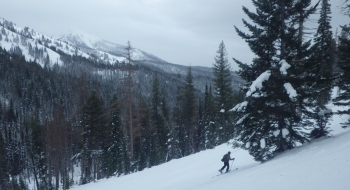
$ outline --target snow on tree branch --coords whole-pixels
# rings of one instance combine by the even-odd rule
[[[280,72],[285,75],[287,74],[287,69],[288,69],[292,66],[289,64],[284,60],[282,60],[281,63]]]
[[[295,89],[294,89],[290,83],[286,83],[285,82],[284,87],[286,90],[288,95],[289,93],[289,97],[293,100],[297,97],[297,93]]]
[[[248,102],[246,101],[243,102],[238,104],[233,108],[229,111],[240,111],[245,108],[248,104]]]
[[[258,90],[259,90],[263,87],[262,83],[268,80],[271,74],[271,72],[272,71],[268,70],[263,73],[254,81],[250,87],[250,88],[246,94],[246,97],[250,96],[255,92]]]

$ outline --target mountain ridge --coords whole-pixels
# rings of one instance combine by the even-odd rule
[[[0,26],[2,26],[0,35],[0,46],[10,51],[23,55],[27,61],[34,61],[40,64],[42,67],[47,66],[51,67],[56,64],[63,65],[64,63],[61,59],[61,53],[72,56],[78,56],[108,65],[119,64],[125,60],[124,53],[126,46],[114,43],[79,30],[72,30],[56,39],[40,33],[28,27],[21,28],[12,22],[5,19],[0,19]],[[140,64],[156,70],[170,74],[178,74],[185,76],[188,70],[188,66],[174,64],[163,60],[160,58],[150,53],[134,48],[133,57],[135,64]],[[195,86],[203,92],[206,84],[212,84],[212,68],[201,66],[192,66],[192,71],[194,76],[199,78],[201,81],[195,81]],[[233,87],[238,92],[240,84],[244,82],[236,73],[232,71]]]
[[[122,45],[108,41],[98,37],[77,29],[73,29],[69,31],[68,32],[68,33],[62,35],[57,39],[64,41],[70,42],[70,43],[75,45],[82,49],[93,52],[94,50],[96,51],[100,51],[105,53],[109,53],[115,56],[123,57],[125,51],[126,45]],[[136,48],[134,48],[133,57],[136,60],[148,60],[165,62],[167,62],[154,55],[141,50]]]

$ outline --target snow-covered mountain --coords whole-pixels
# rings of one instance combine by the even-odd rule
[[[115,58],[119,61],[124,60],[125,50],[126,46],[113,43],[87,33],[76,29],[70,31],[66,34],[62,35],[59,40],[68,42],[76,46],[86,52],[92,54],[99,57],[108,56],[111,58]],[[159,62],[166,62],[151,54],[145,52],[136,48],[135,48],[133,52],[132,56],[134,60],[145,60]],[[110,60],[111,63],[114,60]]]
[[[9,51],[17,47],[21,49],[23,54],[26,58],[28,60],[36,61],[43,65],[47,55],[48,55],[52,64],[59,63],[57,64],[62,64],[60,58],[59,51],[69,55],[78,55],[86,58],[97,59],[106,63],[114,64],[125,60],[125,45],[120,45],[107,41],[95,36],[86,33],[82,31],[76,30],[71,31],[66,34],[61,36],[57,39],[47,36],[27,27],[19,27],[14,23],[5,19],[0,18],[1,31],[0,46]],[[132,55],[134,60],[139,61],[147,61],[165,63],[167,62],[151,54],[135,48]],[[31,52],[32,48],[36,48],[44,52],[43,59],[39,59],[38,55],[35,55]]]
[[[50,60],[50,65],[57,64],[61,65],[60,53],[62,53],[73,56],[74,55],[81,56],[85,58],[101,61],[107,64],[113,64],[121,62],[125,59],[125,45],[119,45],[102,39],[78,30],[73,30],[64,35],[61,36],[57,39],[47,36],[27,27],[19,27],[14,23],[0,17],[0,46],[9,51],[13,51],[18,48],[21,50],[27,61],[35,61],[44,66],[45,61]],[[174,74],[178,73],[182,74],[186,73],[187,67],[181,65],[171,64],[151,54],[135,48],[132,55],[134,60],[145,65],[154,66],[163,71]],[[32,51],[33,49],[37,52]]]
[[[42,66],[47,65],[51,66],[55,64],[62,65],[63,63],[60,56],[59,52],[62,52],[68,55],[79,55],[86,58],[90,58],[90,56],[82,51],[78,50],[74,45],[61,41],[37,32],[29,27],[20,27],[10,21],[0,18],[0,46],[8,51],[18,53],[23,55],[27,61],[34,61],[38,63]]]
[[[79,30],[74,30],[68,31],[68,33],[61,36],[58,39],[62,41],[67,42],[74,45],[87,54],[97,57],[106,62],[113,64],[116,60],[120,62],[125,60],[125,51],[126,45],[122,45],[110,42],[95,36]],[[157,56],[151,54],[136,48],[134,48],[133,51],[132,58],[138,63],[157,70],[168,73],[173,74],[178,74],[186,75],[188,67],[180,65],[170,63],[157,57]],[[198,75],[211,77],[211,68],[201,67],[193,67],[193,71],[195,75]]]
[[[59,39],[70,44],[73,44],[85,53],[91,55],[98,57],[103,60],[112,64],[115,63],[116,60],[120,62],[124,60],[125,50],[126,46],[113,43],[107,41],[95,36],[79,30],[71,30],[66,34],[62,35]],[[186,75],[188,68],[187,66],[184,66],[170,63],[161,59],[156,56],[141,50],[134,48],[132,57],[137,63],[165,73]],[[209,84],[211,81],[212,73],[212,69],[205,67],[195,66],[191,68],[194,75],[204,81],[200,85],[204,88],[205,84]],[[243,84],[243,80],[234,72],[232,73],[234,84]],[[239,85],[232,87],[238,91]]]
[[[47,36],[27,27],[20,27],[12,22],[2,18],[0,18],[0,47],[4,48],[8,51],[23,55],[27,61],[34,61],[38,63],[43,67],[46,66],[52,66],[56,64],[63,65],[64,63],[61,58],[62,54],[73,56],[80,56],[99,63],[114,65],[123,62],[125,59],[125,49],[126,45],[121,45],[107,41],[79,30],[73,30],[64,35],[61,36],[57,39]],[[188,66],[179,65],[167,62],[161,59],[156,56],[136,48],[134,48],[133,54],[133,58],[136,64],[146,67],[155,72],[160,72],[165,74],[163,75],[175,75],[179,74],[185,76],[188,70]],[[203,91],[206,84],[211,84],[212,80],[212,69],[207,67],[192,66],[192,71],[193,75],[196,79],[194,83],[196,88]],[[233,80],[233,88],[238,91],[240,85],[244,81],[234,72],[232,72]],[[99,74],[104,72],[95,72]]]

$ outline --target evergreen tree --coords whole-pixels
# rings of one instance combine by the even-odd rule
[[[335,85],[339,88],[338,92],[338,96],[334,99],[335,103],[334,104],[339,106],[343,106],[350,107],[350,88],[349,84],[350,78],[350,26],[348,25],[344,25],[346,26],[342,26],[342,30],[340,36],[339,35],[338,48],[338,55],[337,53],[338,58],[337,65],[341,70],[341,72],[336,81]],[[338,114],[345,114],[350,115],[350,109],[346,109],[348,110],[338,111]],[[343,128],[349,127],[350,125],[350,118],[347,122],[343,123]]]
[[[9,176],[8,169],[8,165],[6,157],[7,153],[6,152],[5,142],[4,141],[1,132],[0,134],[0,189],[8,189],[7,187],[9,182],[9,178],[7,177]],[[1,111],[1,107],[0,105],[0,109]]]
[[[147,145],[144,143],[145,138],[144,140],[145,133],[142,132],[146,131],[143,129],[149,127],[149,122],[150,118],[148,108],[146,103],[144,99],[140,94],[138,97],[138,104],[136,105],[135,116],[135,123],[136,129],[134,138],[134,158],[132,161],[132,172],[139,171],[140,171],[147,167],[148,156],[146,152],[144,151],[147,149]]]
[[[136,144],[137,170],[140,171],[150,166],[149,163],[149,159],[151,155],[158,155],[154,152],[151,151],[153,151],[152,146],[152,140],[150,140],[151,136],[151,133],[149,132],[150,126],[150,120],[149,111],[147,107],[146,103],[143,98],[141,101],[139,112],[141,112],[138,114],[140,118],[139,121],[140,134],[135,141],[136,141],[135,146]]]
[[[96,167],[100,165],[100,163],[93,162],[93,158],[99,157],[101,152],[104,147],[106,132],[104,110],[102,106],[102,102],[100,100],[97,96],[95,91],[93,91],[87,100],[83,108],[82,113],[81,122],[81,126],[83,129],[82,138],[83,142],[83,146],[81,154],[81,183],[84,184],[89,182],[93,180],[96,175],[99,171],[92,170]]]
[[[257,57],[253,59],[252,64],[245,64],[235,59],[241,69],[238,73],[247,83],[244,88],[247,90],[245,101],[235,106],[234,110],[239,117],[236,123],[240,129],[239,139],[243,144],[243,148],[247,149],[252,156],[258,161],[265,161],[273,157],[276,153],[291,149],[299,143],[303,143],[307,140],[299,124],[301,121],[301,116],[297,111],[300,106],[300,97],[294,89],[299,89],[300,85],[297,73],[295,73],[298,64],[295,58],[296,53],[299,48],[304,48],[308,47],[294,42],[298,42],[298,31],[295,20],[300,14],[296,6],[300,4],[293,0],[252,0],[256,8],[256,13],[251,12],[243,6],[243,10],[254,24],[251,24],[244,20],[242,21],[249,30],[251,34],[247,34],[236,28],[238,35],[245,39],[252,51]]]
[[[217,111],[217,117],[219,121],[220,125],[220,136],[221,142],[229,141],[229,138],[233,137],[233,127],[232,122],[229,115],[229,111],[233,106],[234,96],[232,86],[232,80],[230,68],[230,64],[228,62],[226,49],[223,40],[219,46],[215,59],[215,63],[213,65],[213,79],[215,91],[215,100]]]
[[[162,106],[166,105],[165,104],[165,100],[162,96],[161,92],[160,85],[157,74],[156,73],[153,77],[152,85],[151,102],[151,110],[150,108],[151,116],[151,121],[152,125],[155,129],[155,131],[157,138],[156,146],[158,147],[157,154],[159,154],[159,163],[163,163],[167,153],[168,143],[167,145],[168,139],[169,131],[168,129],[166,115],[168,113],[163,113],[166,112],[167,108]]]
[[[39,123],[39,120],[37,112],[34,117],[31,120],[27,127],[28,127],[27,130],[28,134],[27,135],[28,139],[27,145],[27,149],[29,157],[29,161],[31,165],[33,170],[34,178],[37,188],[38,189],[46,189],[49,187],[46,180],[46,170],[47,172],[46,158],[44,148],[44,126]]]
[[[165,121],[166,133],[166,142],[167,146],[166,148],[167,152],[165,156],[165,160],[168,161],[169,161],[172,159],[169,155],[169,150],[171,147],[170,142],[169,144],[170,139],[171,129],[171,120],[170,107],[168,103],[167,104],[168,100],[169,94],[167,93],[166,88],[165,86],[162,86],[161,93],[161,108],[163,117]]]
[[[215,117],[215,104],[211,86],[210,85],[209,89],[207,84],[205,88],[204,101],[204,119],[205,126],[206,148],[213,148],[217,145],[219,144],[218,137],[218,128],[216,127],[215,120],[216,120]]]
[[[317,32],[314,39],[314,44],[312,48],[312,55],[311,59],[314,63],[313,66],[313,70],[309,70],[313,73],[312,74],[316,75],[318,80],[317,83],[317,88],[316,88],[318,96],[317,100],[319,105],[323,105],[327,103],[330,99],[330,94],[332,82],[333,70],[334,57],[332,32],[330,23],[331,19],[331,10],[330,12],[331,6],[328,0],[321,0],[321,7],[320,18],[318,21],[319,26],[318,27]]]
[[[318,21],[319,26],[318,27],[316,35],[315,33],[314,44],[311,49],[312,51],[311,58],[306,62],[310,65],[307,65],[308,69],[308,88],[313,92],[309,92],[314,95],[309,97],[310,107],[313,111],[313,118],[316,123],[315,129],[312,131],[311,136],[312,138],[316,138],[324,136],[330,132],[327,129],[326,125],[330,116],[329,110],[324,106],[330,101],[331,91],[333,80],[334,50],[332,34],[330,22],[331,18],[330,13],[331,15],[329,0],[322,0],[321,3],[320,19]]]
[[[178,138],[181,152],[181,156],[185,156],[189,155],[193,153],[194,147],[193,148],[194,142],[194,138],[196,119],[196,100],[195,91],[193,83],[193,79],[192,70],[190,66],[185,79],[185,83],[179,92],[179,112],[178,129],[177,127],[179,137]]]
[[[180,119],[179,108],[177,105],[173,110],[173,115],[170,126],[169,139],[168,144],[169,146],[168,151],[169,149],[168,156],[168,160],[180,158],[182,157],[180,148],[181,142],[178,140],[181,138],[180,123]]]
[[[123,149],[126,149],[126,138],[123,133],[122,130],[122,125],[120,117],[120,111],[118,99],[116,95],[114,95],[110,103],[110,114],[109,125],[108,127],[110,131],[110,133],[108,137],[109,141],[109,146],[108,144],[107,149],[104,150],[105,154],[105,157],[104,155],[105,160],[104,167],[106,171],[106,176],[109,177],[114,175],[118,175],[118,176],[122,174],[124,170],[123,168],[125,164],[129,164],[123,162]]]
[[[203,104],[201,100],[199,100],[198,107],[197,119],[197,123],[195,131],[195,152],[198,152],[202,150],[205,150],[205,128],[206,130],[204,119],[204,108]]]

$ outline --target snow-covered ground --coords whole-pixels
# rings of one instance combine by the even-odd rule
[[[262,164],[255,162],[251,156],[245,150],[239,149],[232,149],[230,145],[224,144],[219,146],[214,149],[203,151],[193,155],[180,159],[171,161],[165,164],[147,169],[141,172],[119,177],[113,177],[109,179],[103,179],[97,182],[79,186],[75,186],[72,190],[108,190],[112,189],[139,190],[230,190],[234,189],[247,190],[267,189],[274,190],[331,190],[350,189],[350,129],[342,129],[339,124],[347,120],[349,116],[342,116],[334,115],[329,127],[333,130],[330,137],[325,137],[311,142],[277,156],[271,160]],[[235,160],[232,165],[232,169],[239,168],[226,174],[219,175],[218,169],[223,166],[221,159],[224,154],[231,150],[231,155]]]

